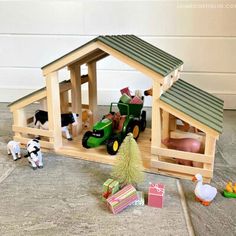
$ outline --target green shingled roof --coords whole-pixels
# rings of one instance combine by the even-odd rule
[[[184,81],[180,79],[176,82],[175,82],[171,88],[161,95],[160,99],[173,107],[200,122],[215,130],[220,133],[222,133],[223,125],[223,105],[224,105],[222,100]]]
[[[134,35],[119,35],[115,36],[98,36],[97,40],[102,42],[125,55],[142,64],[148,68],[164,76],[168,75],[171,72],[183,64],[181,60],[169,54],[147,42],[141,39]]]
[[[100,36],[79,47],[54,61],[49,64],[45,65],[42,69],[50,65],[68,55],[71,53],[81,49],[85,46],[94,42],[101,42],[130,58],[145,66],[155,72],[163,76],[167,75],[176,69],[183,64],[183,61],[173,56],[145,41],[134,35],[115,35],[113,36]]]

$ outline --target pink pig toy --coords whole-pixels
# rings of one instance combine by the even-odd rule
[[[163,140],[162,139],[162,143],[170,149],[174,149],[176,150],[190,152],[197,153],[201,153],[201,142],[195,139],[191,138],[173,139],[175,138],[167,138]],[[190,160],[176,159],[177,164],[180,164],[190,166],[200,167],[201,163],[189,161]]]

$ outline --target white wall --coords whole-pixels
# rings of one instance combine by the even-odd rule
[[[105,34],[134,34],[176,56],[184,61],[184,70],[182,74],[183,79],[225,99],[227,108],[236,108],[236,1],[212,1],[203,1],[197,0],[187,1],[90,1],[69,0],[71,1],[0,1],[0,102],[8,102],[16,99],[27,93],[44,86],[44,82],[40,68],[58,57],[79,46],[98,35]],[[104,104],[116,100],[119,95],[118,88],[128,85],[132,89],[145,89],[151,86],[151,81],[140,73],[110,57],[98,63],[98,77],[99,103]],[[150,99],[146,100],[146,105],[150,105]]]

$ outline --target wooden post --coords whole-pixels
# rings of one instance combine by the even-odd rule
[[[162,113],[162,139],[170,138],[169,137],[169,129],[170,131],[169,126],[169,113],[163,110]]]
[[[57,72],[51,72],[46,78],[47,101],[48,113],[49,130],[52,130],[53,134],[53,140],[50,139],[50,141],[54,142],[54,149],[57,149],[62,146],[62,141],[61,120],[60,102],[59,89],[59,85],[58,76]]]
[[[161,112],[159,104],[160,91],[160,84],[156,81],[154,81],[153,84],[153,89],[152,108],[152,118],[151,137],[151,148],[155,149],[156,148],[160,148],[161,146]],[[151,151],[152,153],[155,151]]]
[[[13,112],[13,126],[17,126],[26,127],[27,124],[26,119],[24,108],[19,108],[21,109],[18,109],[14,111]],[[21,133],[17,132],[15,132],[15,136],[21,137]]]
[[[61,113],[68,113],[69,111],[69,100],[68,91],[64,91],[66,92],[61,92],[60,95]]]
[[[205,150],[204,154],[207,155],[211,156],[212,157],[212,161],[211,164],[205,164],[204,162],[204,169],[208,169],[213,171],[214,163],[215,152],[216,144],[216,138],[210,135],[206,134],[205,146]]]
[[[71,86],[71,96],[72,108],[72,112],[75,113],[79,114],[78,121],[78,125],[74,127],[72,127],[72,131],[73,137],[79,136],[78,135],[80,131],[81,133],[82,127],[82,109],[81,90],[81,77],[80,66],[78,65],[74,65],[70,67],[69,68],[70,72]]]
[[[176,129],[176,117],[169,113],[169,127],[170,131],[175,131]]]
[[[96,62],[91,62],[93,63],[88,63],[88,71],[89,85],[88,83],[89,91],[89,108],[92,112],[92,116],[90,120],[90,124],[92,127],[93,123],[97,120],[97,83],[96,66]]]

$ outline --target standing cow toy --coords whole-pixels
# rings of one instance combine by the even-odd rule
[[[67,113],[65,114],[61,114],[61,124],[62,132],[64,132],[68,140],[72,140],[72,136],[70,134],[67,126],[71,123],[74,127],[75,126],[78,124],[77,120],[78,114],[72,113]],[[36,128],[41,129],[39,128],[43,129],[48,130],[48,112],[42,110],[38,110],[35,112],[34,119],[34,124]],[[39,138],[38,136],[37,138]]]
[[[8,155],[12,155],[14,161],[15,161],[21,158],[21,156],[20,143],[15,141],[9,141],[7,145],[7,151]]]
[[[28,142],[26,147],[28,152],[28,154],[24,156],[29,158],[28,159],[28,160],[31,165],[34,171],[35,170],[38,168],[43,168],[43,159],[40,147],[40,144],[38,139],[33,139]]]

